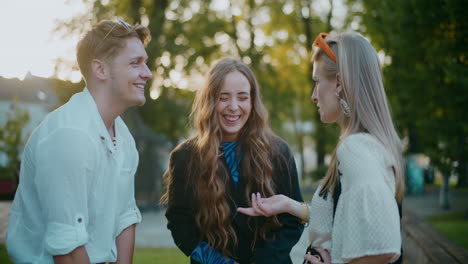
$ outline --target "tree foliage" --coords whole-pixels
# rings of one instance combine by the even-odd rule
[[[19,154],[22,147],[24,147],[23,133],[23,129],[29,120],[29,113],[25,110],[24,110],[19,106],[17,101],[14,101],[11,105],[11,111],[7,113],[7,119],[4,125],[0,129],[0,151],[6,154],[8,160],[6,168],[1,173],[6,175],[1,175],[3,179],[7,179],[12,181],[16,181],[18,176],[20,160]]]
[[[311,78],[311,66],[312,41],[318,32],[331,30],[331,11],[324,22],[314,11],[311,0],[237,0],[223,1],[201,0],[186,1],[178,0],[107,0],[105,6],[101,0],[83,0],[89,7],[90,12],[63,22],[65,31],[75,33],[90,27],[83,27],[83,20],[92,24],[102,19],[111,19],[116,14],[131,23],[140,23],[148,26],[152,35],[152,40],[147,48],[149,58],[148,65],[154,74],[151,89],[147,89],[147,98],[154,98],[137,110],[147,125],[166,138],[174,145],[180,140],[187,137],[190,132],[188,119],[194,91],[203,84],[203,78],[214,61],[226,56],[237,57],[241,59],[252,67],[262,88],[263,100],[269,112],[272,127],[279,135],[286,139],[301,156],[301,173],[306,162],[304,158],[304,146],[312,141],[317,145],[319,164],[323,163],[326,152],[331,151],[336,135],[335,128],[323,126],[310,99],[314,84]]]
[[[361,6],[353,14],[362,18],[361,31],[369,37],[378,50],[383,50],[388,57],[389,63],[384,69],[385,84],[394,112],[394,118],[402,134],[409,139],[409,152],[421,152],[430,156],[431,160],[446,176],[455,168],[459,176],[459,185],[467,185],[468,133],[468,109],[466,105],[468,98],[468,20],[466,16],[467,3],[463,0],[438,0],[434,1],[414,0],[386,0],[382,1],[370,0],[349,1],[353,7]]]

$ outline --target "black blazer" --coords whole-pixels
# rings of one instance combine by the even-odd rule
[[[300,238],[304,228],[297,217],[287,214],[277,215],[282,226],[276,230],[271,231],[269,236],[274,236],[274,240],[266,241],[257,236],[255,248],[251,250],[251,245],[254,238],[254,233],[247,224],[248,216],[237,212],[237,207],[249,207],[244,194],[245,186],[241,174],[238,189],[235,188],[232,179],[229,174],[229,182],[226,188],[226,197],[231,210],[232,226],[238,238],[238,244],[236,248],[231,244],[230,249],[234,256],[226,256],[234,259],[241,264],[248,263],[254,263],[258,264],[265,263],[288,264],[292,263],[289,255],[292,248]],[[177,246],[188,256],[202,241],[206,241],[197,226],[195,220],[195,214],[196,206],[191,189],[190,183],[187,184],[190,160],[193,155],[193,150],[189,140],[184,142],[171,152],[169,164],[169,171],[173,173],[173,183],[171,187],[166,216],[168,222],[167,226],[170,230]],[[283,140],[276,138],[275,143],[279,144],[280,151],[284,158],[280,158],[280,153],[272,153],[273,169],[273,177],[277,190],[277,194],[283,194],[295,200],[302,202],[303,200],[298,183],[297,171],[294,159],[288,146]],[[257,217],[260,227],[264,222],[266,217]],[[222,156],[222,163],[226,169],[227,164]],[[199,263],[192,259],[190,263]]]

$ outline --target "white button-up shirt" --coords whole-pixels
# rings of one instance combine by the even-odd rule
[[[32,134],[23,153],[20,176],[20,183],[13,202],[9,216],[6,239],[8,253],[15,263],[54,263],[52,256],[67,254],[79,246],[84,245],[92,263],[117,261],[116,237],[126,228],[141,221],[141,215],[136,205],[134,195],[134,176],[138,162],[138,155],[133,137],[120,117],[115,120],[116,146],[114,146],[90,92],[85,88],[83,92],[74,95],[66,104],[49,114]]]

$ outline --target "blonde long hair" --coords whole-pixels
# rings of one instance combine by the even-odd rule
[[[330,165],[323,182],[321,196],[325,196],[328,191],[333,192],[338,181],[338,173],[336,151],[341,142],[349,135],[360,132],[367,132],[375,137],[390,153],[394,161],[393,172],[394,170],[396,190],[395,197],[399,202],[403,198],[404,190],[404,166],[402,156],[402,143],[396,131],[392,120],[382,79],[382,71],[376,51],[364,37],[357,33],[342,33],[335,38],[328,36],[325,40],[337,57],[337,63],[331,60],[320,47],[313,56],[314,63],[320,65],[327,78],[336,78],[337,73],[339,73],[343,90],[341,94],[343,99],[348,103],[351,113],[349,117],[345,117],[344,124],[338,144],[333,153]]]
[[[226,186],[230,176],[220,159],[223,153],[221,148],[222,132],[216,114],[215,109],[226,75],[232,72],[237,71],[245,76],[251,87],[251,97],[252,109],[248,120],[240,132],[237,143],[242,147],[243,154],[240,174],[241,180],[245,182],[245,199],[251,207],[250,195],[255,187],[265,198],[275,194],[276,188],[273,178],[273,166],[271,153],[279,153],[279,149],[274,136],[268,124],[268,115],[262,102],[258,83],[249,67],[237,59],[226,58],[219,61],[209,72],[205,86],[197,92],[192,110],[191,117],[196,134],[188,141],[195,155],[191,158],[188,183],[192,184],[195,195],[194,199],[198,205],[195,215],[196,223],[209,244],[229,257],[233,254],[227,249],[230,244],[237,245],[237,237],[231,224],[232,217],[226,195]],[[264,240],[269,230],[280,226],[277,216],[267,218],[266,223],[262,228],[258,228],[257,218],[249,218],[255,223],[253,229],[255,236],[259,233]],[[164,175],[168,187],[163,199],[167,201],[172,177],[169,170]],[[255,239],[250,247],[254,248]]]

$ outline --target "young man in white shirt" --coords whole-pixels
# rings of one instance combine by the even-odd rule
[[[120,116],[128,107],[145,104],[144,85],[153,76],[146,64],[148,58],[145,48],[150,39],[149,30],[141,25],[132,26],[117,18],[118,22],[103,21],[94,26],[77,44],[77,57],[80,70],[88,87],[73,96],[66,104],[49,114],[32,134],[25,148],[22,160],[19,186],[10,212],[6,239],[8,252],[14,263],[98,263],[107,262],[132,263],[135,238],[135,225],[141,221],[141,215],[136,205],[134,195],[134,176],[138,162],[138,155],[133,138]]]

